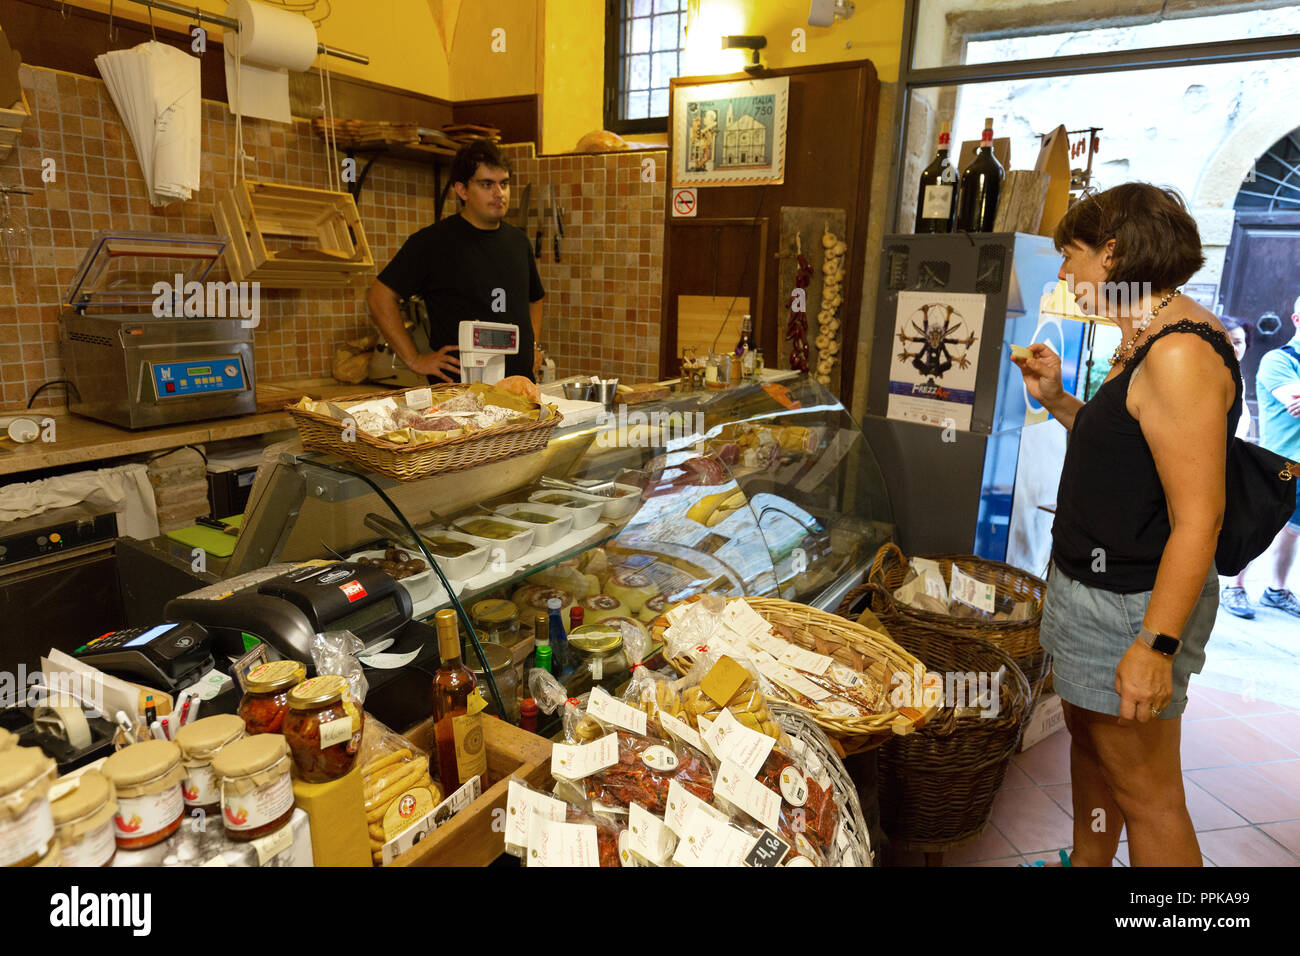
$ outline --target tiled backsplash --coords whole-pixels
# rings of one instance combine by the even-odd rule
[[[23,185],[35,195],[11,197],[14,213],[28,228],[28,245],[17,264],[0,264],[0,400],[6,408],[24,404],[39,384],[62,377],[57,328],[60,302],[96,232],[111,230],[212,234],[212,199],[232,181],[234,125],[224,104],[203,101],[202,188],[191,201],[157,208],[149,203],[136,155],[103,82],[97,79],[24,66],[20,78],[33,112],[17,149],[0,163],[0,184]],[[542,341],[563,375],[596,372],[638,382],[657,378],[663,233],[664,152],[534,158],[531,146],[511,146],[517,204],[524,184],[532,182],[534,198],[543,186],[555,184],[566,230],[559,263],[554,261],[549,223],[539,268],[547,293]],[[352,291],[262,290],[261,324],[255,331],[256,373],[261,381],[328,376],[334,345],[370,330],[362,285]],[[376,262],[385,265],[408,235],[434,220],[434,172],[419,165],[380,159],[372,168],[360,196],[359,209]],[[303,121],[290,126],[245,120],[246,178],[328,189],[326,149]],[[656,160],[655,182],[642,181],[643,158]],[[54,159],[55,182],[42,182],[42,162]]]

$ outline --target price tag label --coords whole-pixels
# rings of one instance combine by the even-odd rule
[[[697,805],[689,814],[682,834],[672,858],[673,863],[683,866],[702,866],[709,867],[742,865],[753,843],[753,839],[749,834],[710,814]]]
[[[590,694],[588,704],[588,714],[605,723],[620,727],[642,736],[646,735],[647,718],[644,712],[614,699],[603,688],[595,687]]]
[[[599,867],[599,857],[596,825],[591,824],[575,824],[553,821],[535,813],[530,822],[526,865],[544,867]]]
[[[992,614],[994,610],[996,590],[994,585],[981,582],[967,575],[954,565],[952,569],[951,590],[952,599],[971,607]]]
[[[791,667],[819,676],[824,675],[834,662],[831,657],[819,654],[790,644],[786,649],[777,659]]]
[[[740,767],[728,759],[724,759],[715,782],[715,793],[749,815],[764,826],[773,830],[779,828],[780,795],[758,782],[752,775],[747,776]]]
[[[294,838],[292,823],[284,825],[269,835],[251,841],[258,857],[258,866],[264,866],[280,854],[293,846]]]
[[[611,733],[596,741],[583,745],[554,745],[552,749],[552,771],[555,776],[563,777],[569,780],[579,780],[619,762],[617,734]]]
[[[347,716],[326,722],[320,725],[320,741],[322,750],[347,741],[353,736],[353,722],[351,716]]]
[[[530,821],[535,813],[553,821],[561,822],[565,819],[566,807],[564,802],[530,790],[517,780],[512,779],[509,784],[507,801],[505,843],[513,849],[524,850],[528,845]]]
[[[778,867],[791,850],[790,846],[778,836],[770,831],[763,832],[745,857],[745,865],[752,867]]]
[[[658,713],[660,724],[664,731],[676,737],[680,740],[701,751],[705,749],[699,733],[683,721],[662,710]]]
[[[637,803],[632,803],[629,808],[628,835],[628,846],[635,854],[655,866],[667,865],[677,843],[677,838],[664,822]]]
[[[770,753],[775,743],[774,739],[744,726],[728,710],[724,709],[704,734],[704,738],[715,755],[721,760],[729,760],[736,764],[751,778],[755,776]]]
[[[667,799],[667,808],[665,814],[665,823],[670,830],[680,837],[684,833],[687,820],[693,810],[699,808],[719,819],[726,820],[726,815],[686,790],[677,780],[670,783]]]

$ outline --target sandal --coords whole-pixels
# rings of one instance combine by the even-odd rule
[[[1058,852],[1061,867],[1072,867],[1069,854],[1065,849],[1060,849]],[[1044,861],[1040,860],[1033,863],[1022,863],[1018,866],[1025,867],[1043,867],[1048,866]]]

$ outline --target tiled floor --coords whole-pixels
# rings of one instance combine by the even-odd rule
[[[1193,682],[1183,726],[1183,757],[1187,802],[1206,866],[1300,866],[1300,700],[1287,704],[1247,699]],[[1015,757],[993,807],[990,824],[977,842],[944,855],[944,865],[1009,866],[1040,860],[1056,864],[1059,849],[1072,846],[1071,789],[1069,779],[1069,735],[1063,730]],[[920,854],[897,854],[890,862],[915,865],[921,862]],[[1127,841],[1120,843],[1117,863],[1129,865]]]

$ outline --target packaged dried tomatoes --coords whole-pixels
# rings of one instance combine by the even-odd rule
[[[635,801],[651,812],[662,815],[666,811],[669,786],[675,781],[700,800],[709,801],[713,799],[713,772],[707,759],[702,753],[685,744],[619,730],[618,735],[618,763],[587,776],[584,782],[587,797],[610,807],[627,807]]]

